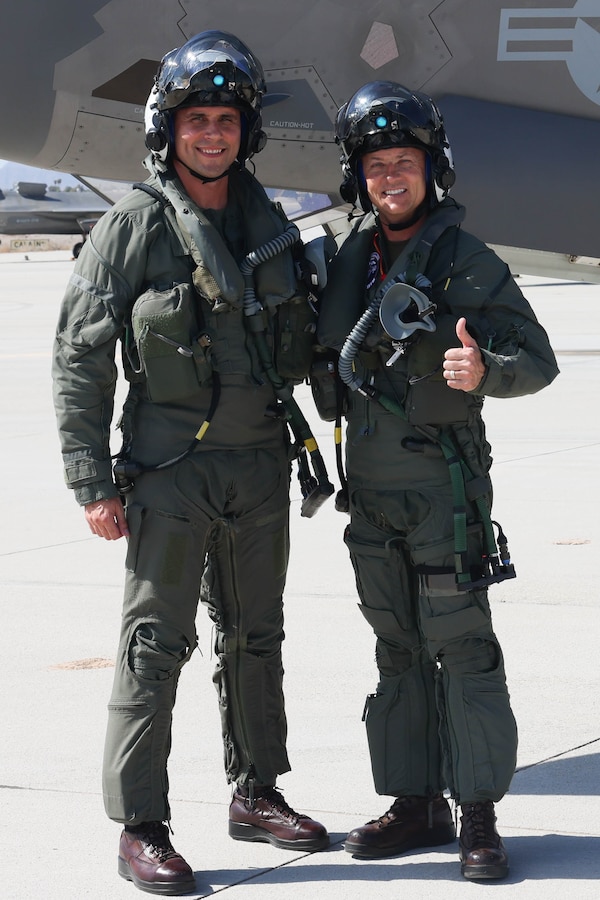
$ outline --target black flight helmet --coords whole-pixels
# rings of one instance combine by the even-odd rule
[[[262,129],[261,113],[262,99],[266,87],[262,65],[246,45],[235,36],[221,31],[212,30],[203,32],[193,37],[182,46],[171,51],[163,57],[147,102],[145,115],[146,145],[153,155],[164,162],[172,149],[173,135],[171,116],[174,110],[185,105],[200,106],[206,105],[233,106],[241,111],[242,117],[242,135],[238,160],[242,164],[265,146],[266,136]]]
[[[357,194],[364,212],[372,211],[360,162],[363,155],[372,151],[400,146],[415,147],[425,151],[427,155],[427,192],[432,207],[444,198],[454,183],[455,176],[451,150],[446,135],[441,114],[433,100],[426,95],[390,81],[378,81],[365,84],[338,111],[335,126],[335,138],[342,151],[340,159],[344,180],[340,188],[341,195],[345,202],[356,203]]]

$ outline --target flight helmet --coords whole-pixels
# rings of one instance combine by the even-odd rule
[[[396,82],[378,81],[365,84],[338,110],[335,126],[335,139],[342,152],[340,159],[344,180],[340,188],[340,193],[345,202],[355,203],[358,194],[363,209],[367,212],[372,210],[360,161],[364,153],[398,146],[415,147],[427,152],[427,192],[432,207],[444,198],[454,183],[455,176],[451,150],[446,135],[441,114],[433,100],[425,94],[410,90]]]
[[[145,116],[146,146],[156,158],[166,161],[173,145],[172,112],[185,105],[195,105],[235,106],[242,113],[242,137],[238,159],[240,164],[265,147],[266,136],[262,129],[261,111],[262,97],[267,90],[261,64],[247,46],[235,36],[221,31],[212,30],[203,32],[193,37],[182,46],[167,53],[160,63],[146,106]]]

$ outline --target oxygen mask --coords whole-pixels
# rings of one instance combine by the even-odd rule
[[[404,352],[409,344],[419,331],[432,332],[436,329],[435,316],[436,304],[432,303],[427,295],[417,287],[401,282],[396,282],[386,291],[379,308],[379,316],[382,327],[391,340],[395,352],[386,362],[386,367],[391,367]]]

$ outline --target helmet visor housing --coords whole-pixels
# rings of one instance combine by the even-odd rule
[[[170,110],[184,104],[191,94],[200,94],[194,102],[218,105],[239,105],[259,112],[266,87],[262,66],[252,52],[234,36],[215,31],[208,31],[196,36],[180,48],[172,51],[163,58],[156,79],[156,104],[159,111]]]
[[[417,103],[412,104],[411,109],[394,97],[384,97],[373,102],[366,110],[359,105],[351,105],[339,119],[336,129],[336,136],[349,160],[356,152],[361,154],[380,148],[384,143],[412,145],[425,149],[440,147],[439,133],[440,123],[433,123]]]

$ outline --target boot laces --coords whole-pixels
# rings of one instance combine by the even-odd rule
[[[280,791],[273,787],[268,787],[260,790],[256,799],[263,799],[280,814],[289,819],[295,824],[302,816],[288,805]]]
[[[391,807],[381,816],[377,819],[371,821],[367,824],[373,824],[378,823],[385,826],[401,817],[401,814],[406,810],[413,805],[416,799],[420,799],[426,802],[423,798],[418,798],[407,796],[403,796],[395,799]]]
[[[147,845],[149,852],[161,862],[167,859],[177,855],[169,839],[167,826],[160,822],[145,822],[140,825],[138,831]]]
[[[462,805],[463,814],[461,818],[462,827],[461,832],[461,840],[470,850],[490,847],[498,847],[500,838],[495,829],[496,817],[494,813],[494,805],[492,801],[490,801]]]

